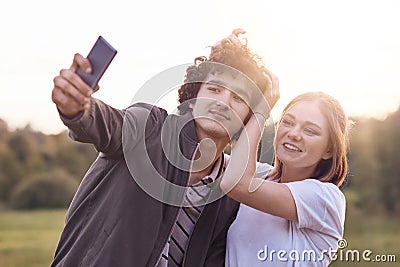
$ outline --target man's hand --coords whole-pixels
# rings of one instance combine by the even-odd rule
[[[70,68],[61,70],[59,75],[53,79],[54,87],[52,91],[52,101],[56,104],[57,108],[61,114],[69,118],[71,118],[77,115],[82,111],[87,110],[90,106],[90,99],[93,92],[93,89],[86,84],[79,76],[76,72],[79,67],[87,73],[91,73],[91,66],[89,61],[81,55],[77,53],[74,57],[73,62]]]

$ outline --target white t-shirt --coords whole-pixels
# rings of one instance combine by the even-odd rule
[[[227,238],[226,259],[226,266],[233,267],[264,266],[327,266],[338,248],[338,241],[343,237],[345,214],[345,208],[346,202],[343,193],[333,183],[326,183],[313,179],[307,179],[302,181],[286,183],[292,194],[297,207],[298,222],[291,221],[257,210],[241,203],[237,217],[230,227]],[[257,167],[257,177],[265,177],[270,168],[269,164]]]

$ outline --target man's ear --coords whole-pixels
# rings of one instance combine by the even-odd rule
[[[187,101],[188,103],[188,107],[193,110],[194,108],[195,102],[196,104],[196,98],[193,98]]]

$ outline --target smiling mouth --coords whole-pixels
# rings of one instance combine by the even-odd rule
[[[288,143],[284,143],[283,145],[286,149],[297,152],[302,152],[302,150],[296,146]]]

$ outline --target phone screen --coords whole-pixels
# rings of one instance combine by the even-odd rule
[[[92,73],[86,74],[80,67],[77,71],[77,74],[81,77],[84,82],[88,84],[91,88],[95,89],[99,81],[115,56],[118,51],[112,47],[102,36],[99,36],[97,40],[88,55],[87,58],[90,62],[92,69]]]

